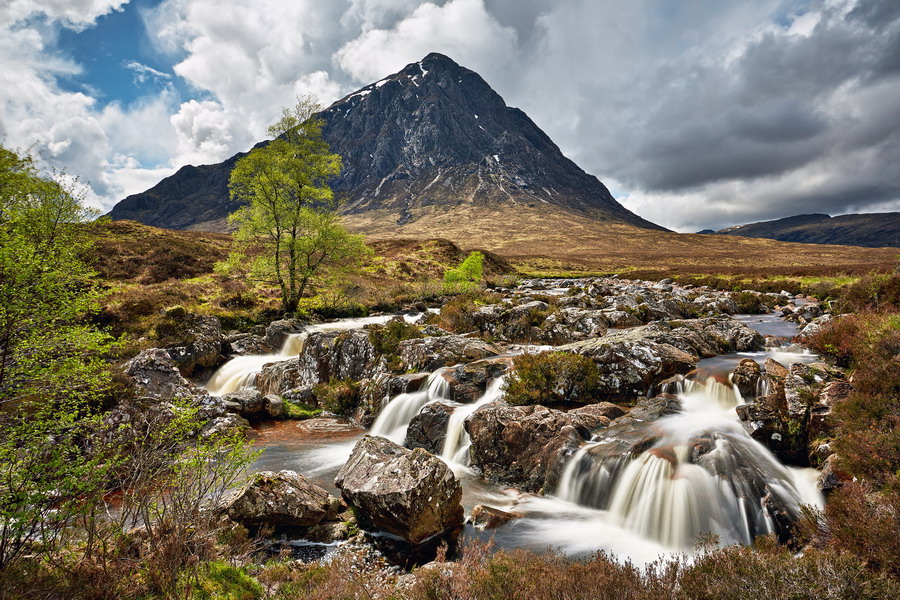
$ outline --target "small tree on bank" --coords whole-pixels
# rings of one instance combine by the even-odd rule
[[[362,236],[349,234],[340,224],[335,211],[337,207],[328,180],[340,173],[341,157],[331,152],[322,137],[323,120],[315,116],[320,107],[311,96],[300,98],[293,108],[283,110],[282,118],[267,130],[275,138],[265,146],[253,150],[237,162],[229,180],[231,198],[247,204],[229,217],[229,221],[235,228],[237,247],[224,267],[231,270],[248,266],[250,278],[278,285],[281,292],[283,311],[294,314],[311,279],[320,271],[335,265],[357,262],[367,253]],[[247,251],[253,245],[262,246],[263,252],[253,259],[248,258]]]

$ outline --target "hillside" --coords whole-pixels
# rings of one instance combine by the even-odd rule
[[[467,220],[475,228],[510,211],[530,209],[544,220],[564,221],[573,216],[604,223],[623,223],[655,230],[664,229],[637,216],[616,202],[603,184],[564,156],[550,138],[522,111],[511,107],[476,73],[460,66],[446,56],[434,53],[392,75],[348,95],[319,114],[326,123],[322,134],[333,150],[343,157],[343,172],[331,182],[355,230],[406,236],[412,224],[432,223],[435,218],[449,216]],[[227,179],[240,153],[217,165],[187,166],[145,192],[124,198],[109,214],[114,219],[129,219],[164,228],[225,231],[227,215],[238,207],[228,199]],[[456,241],[479,245],[479,237]]]
[[[776,220],[741,225],[723,229],[714,233],[736,236],[765,238],[783,241],[816,244],[830,244],[872,247],[900,247],[900,213],[851,214],[834,217],[824,214],[811,214],[799,215]]]

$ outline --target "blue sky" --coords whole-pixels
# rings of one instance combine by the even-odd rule
[[[810,212],[844,213],[900,210],[900,7],[895,0],[452,0],[94,0],[5,0],[0,5],[0,138],[6,146],[29,149],[51,166],[81,177],[89,201],[105,210],[128,194],[145,190],[185,164],[216,163],[262,139],[267,125],[299,94],[312,92],[325,104],[438,50],[479,73],[512,105],[523,109],[585,170],[598,176],[628,208],[657,223],[686,232]]]

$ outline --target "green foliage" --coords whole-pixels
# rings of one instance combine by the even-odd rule
[[[481,283],[483,279],[483,267],[484,255],[478,251],[472,251],[456,268],[445,270],[444,277],[444,292],[450,294],[456,294],[469,292],[477,288]]]
[[[357,406],[359,398],[359,383],[349,379],[338,379],[332,378],[329,382],[316,385],[313,390],[319,404],[323,410],[338,415],[350,415]]]
[[[81,258],[90,244],[88,222],[95,214],[84,207],[74,188],[36,170],[30,160],[0,146],[0,405],[23,399],[79,398],[98,397],[108,384],[108,374],[98,356],[108,349],[110,340],[85,321],[85,315],[97,309],[97,294],[91,283],[92,272]]]
[[[205,565],[195,573],[188,571],[181,578],[181,596],[198,600],[255,600],[263,597],[263,586],[243,569],[220,561],[214,561]]]
[[[524,405],[559,402],[590,402],[598,389],[600,377],[599,370],[593,360],[581,355],[564,352],[545,352],[537,354],[523,354],[515,357],[512,374],[504,384],[505,398],[508,403],[515,405]]]
[[[314,407],[307,404],[284,399],[284,416],[288,419],[301,420],[319,416],[322,412],[321,408]]]
[[[238,161],[229,178],[230,197],[246,205],[228,217],[234,227],[236,247],[227,261],[219,265],[220,272],[241,274],[255,280],[274,283],[280,288],[284,312],[294,313],[312,277],[330,269],[338,273],[357,266],[369,251],[360,235],[351,235],[340,225],[333,194],[327,181],[340,172],[341,158],[330,152],[321,132],[324,122],[315,115],[320,108],[312,97],[299,98],[296,107],[283,110],[282,119],[268,129],[275,138],[263,147],[256,148]],[[252,258],[247,253],[251,246],[263,247],[263,252]]]
[[[760,314],[768,312],[769,308],[764,302],[760,295],[749,291],[740,291],[731,294],[731,299],[737,304],[739,313],[744,314]]]
[[[376,351],[377,352],[389,358],[396,355],[399,349],[400,342],[405,340],[422,338],[424,336],[416,325],[408,323],[402,319],[395,319],[390,321],[383,326],[371,326],[369,329],[369,339]]]

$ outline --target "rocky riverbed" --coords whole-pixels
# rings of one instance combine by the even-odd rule
[[[690,550],[698,534],[713,532],[725,543],[748,542],[759,533],[775,533],[786,540],[803,504],[821,504],[821,492],[841,483],[828,469],[831,407],[850,391],[843,374],[792,342],[831,316],[817,303],[788,296],[725,292],[659,282],[595,278],[576,280],[528,280],[515,288],[494,290],[466,306],[452,298],[438,312],[419,306],[405,315],[347,319],[329,325],[277,320],[262,332],[225,332],[207,319],[181,313],[169,315],[172,346],[142,352],[125,367],[143,396],[110,417],[128,419],[128,411],[164,408],[173,398],[188,398],[201,407],[207,422],[204,432],[251,425],[262,454],[256,468],[262,472],[224,510],[229,517],[250,526],[272,525],[293,539],[335,542],[361,534],[390,554],[439,539],[455,540],[467,515],[466,536],[493,535],[499,546],[559,547],[576,555],[602,548],[643,562],[663,553]],[[305,421],[285,419],[299,405],[326,413]],[[528,401],[503,393],[515,381],[532,386]],[[759,315],[738,314],[747,303],[770,311]],[[191,378],[215,364],[203,382]],[[817,466],[827,468],[816,489]],[[520,356],[545,357],[526,363]]]

